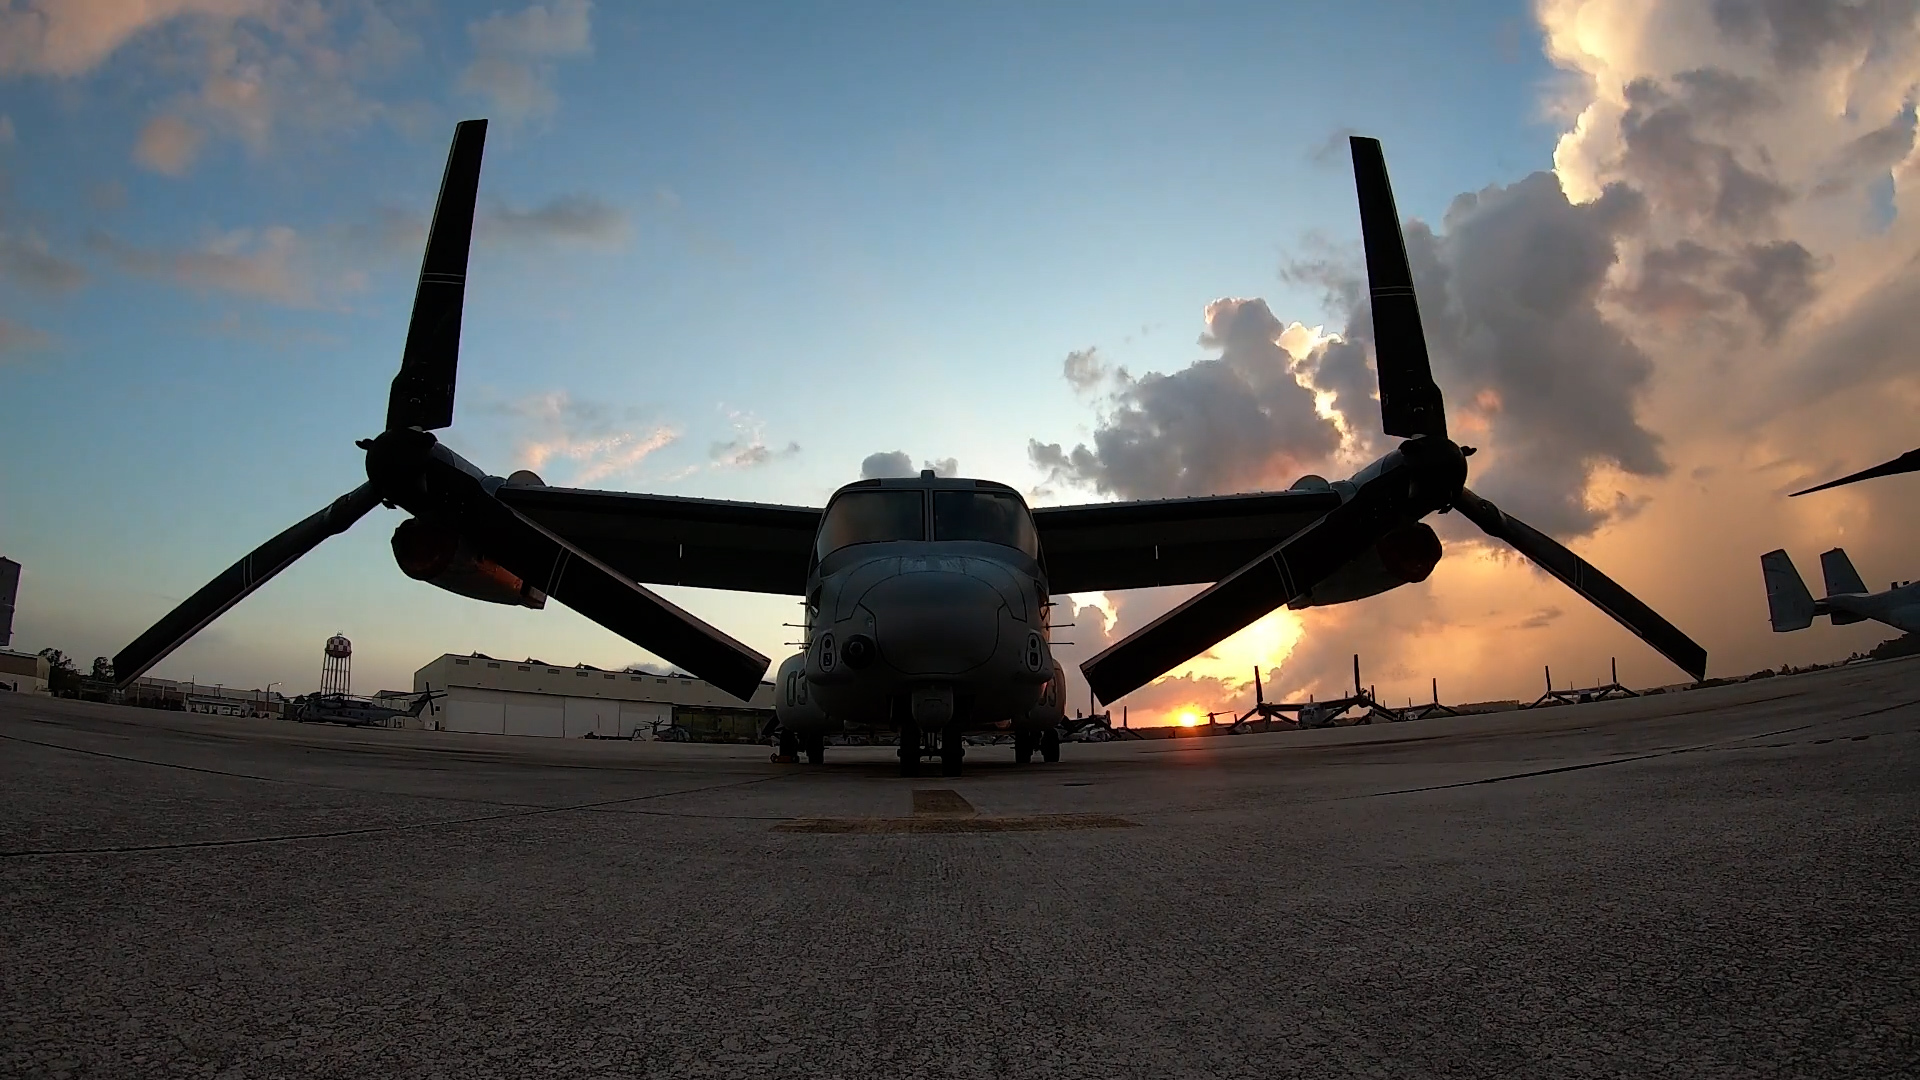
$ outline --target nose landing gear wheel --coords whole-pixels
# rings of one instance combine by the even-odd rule
[[[817,766],[822,764],[824,760],[825,740],[824,734],[814,734],[807,737],[804,741],[804,750],[809,764]]]
[[[797,761],[800,750],[798,737],[792,732],[782,729],[779,733],[777,750],[771,759],[775,763],[793,763]]]
[[[1060,737],[1057,729],[1049,728],[1042,734],[1040,747],[1043,760],[1048,763],[1057,763],[1060,758]]]
[[[1035,734],[1023,729],[1016,729],[1014,737],[1015,760],[1017,765],[1025,765],[1030,764],[1038,740]]]
[[[964,756],[964,741],[960,734],[958,726],[955,725],[944,730],[941,745],[941,776],[960,776],[962,772],[962,760]]]
[[[901,726],[899,734],[899,744],[900,776],[905,777],[917,777],[919,773],[919,758],[921,746],[921,740],[917,725],[909,723]]]

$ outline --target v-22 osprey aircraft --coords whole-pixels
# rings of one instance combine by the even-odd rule
[[[1051,647],[1051,595],[1205,583],[1206,589],[1081,665],[1095,695],[1110,703],[1196,656],[1276,608],[1345,603],[1426,579],[1442,551],[1425,515],[1456,510],[1582,595],[1697,679],[1705,675],[1705,651],[1581,557],[1466,488],[1468,448],[1448,439],[1443,398],[1432,377],[1406,252],[1379,142],[1351,139],[1372,304],[1383,429],[1404,442],[1345,481],[1306,476],[1284,491],[1031,509],[1012,487],[986,480],[921,476],[849,483],[818,508],[550,487],[529,471],[494,477],[454,453],[432,433],[451,425],[466,273],[486,120],[458,123],[429,234],[399,372],[391,388],[384,432],[360,442],[368,481],[254,550],[169,613],[114,658],[123,686],[327,537],[347,529],[378,504],[408,512],[391,539],[396,562],[408,576],[477,600],[538,608],[551,596],[651,653],[745,701],[760,688],[770,660],[644,587],[665,584],[795,595],[804,599],[803,649],[780,664],[773,689],[782,744],[820,763],[828,733],[863,730],[897,735],[902,774],[915,775],[929,742],[938,741],[943,774],[958,774],[968,731],[1013,729],[1016,761],[1057,760],[1065,677]]]
[[[1908,633],[1920,633],[1920,582],[1893,582],[1888,590],[1870,593],[1843,549],[1837,547],[1820,554],[1826,597],[1817,600],[1812,597],[1784,548],[1768,552],[1761,559],[1773,632],[1790,632],[1808,628],[1817,616],[1829,616],[1832,624],[1838,626],[1872,619]]]

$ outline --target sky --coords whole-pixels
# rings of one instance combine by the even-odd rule
[[[423,233],[455,120],[490,118],[451,447],[493,473],[533,467],[548,483],[817,506],[875,456],[1010,482],[1038,505],[1284,488],[1303,473],[1344,477],[1392,446],[1380,433],[1346,133],[1381,139],[1406,227],[1434,366],[1457,438],[1477,444],[1472,487],[1571,546],[1702,642],[1712,676],[1841,657],[1891,635],[1873,624],[1770,633],[1757,556],[1785,546],[1818,589],[1817,553],[1843,544],[1871,586],[1911,576],[1917,480],[1895,477],[1788,502],[1785,493],[1920,445],[1911,310],[1920,292],[1914,103],[1920,92],[1920,0],[1593,0],[1045,5],[441,3],[403,0],[10,0],[0,17],[0,552],[24,564],[14,647],[108,656],[238,556],[364,479],[354,440],[377,434],[403,338]],[[1356,651],[1383,698],[1532,699],[1549,664],[1558,684],[1603,682],[1611,656],[1630,685],[1679,682],[1680,672],[1559,584],[1449,515],[1434,519],[1447,553],[1428,581],[1346,606],[1275,614],[1123,703],[1143,716],[1247,707],[1256,666],[1272,696],[1338,693]],[[152,674],[297,692],[315,687],[327,635],[355,641],[355,690],[411,686],[411,671],[445,651],[619,667],[653,658],[556,603],[539,612],[477,604],[403,577],[386,543],[401,513],[378,509],[221,618]],[[1063,598],[1069,667],[1195,591],[1170,589]],[[669,598],[779,661],[793,599],[666,588]]]

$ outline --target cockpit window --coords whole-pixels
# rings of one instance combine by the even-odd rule
[[[934,495],[934,540],[981,540],[1016,548],[1033,557],[1038,557],[1037,537],[1028,510],[1013,493],[985,490],[935,490]]]
[[[879,490],[848,492],[836,500],[827,511],[818,534],[816,553],[821,558],[850,545],[888,541],[920,541],[925,539],[923,491],[918,490]]]

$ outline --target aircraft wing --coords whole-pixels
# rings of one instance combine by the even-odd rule
[[[1050,591],[1060,594],[1218,581],[1341,504],[1339,494],[1330,490],[1289,490],[1277,492],[1035,508],[1033,515],[1046,561]]]
[[[792,595],[803,594],[808,563],[821,509],[708,499],[537,486],[506,485],[496,491],[496,498],[637,582]]]

